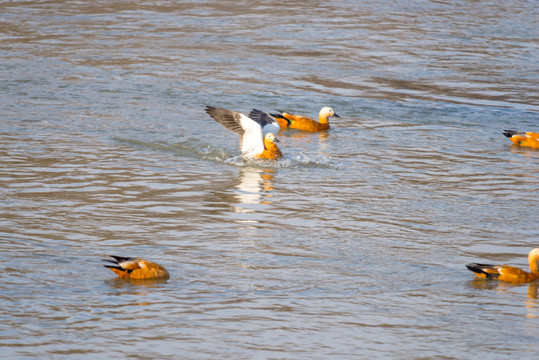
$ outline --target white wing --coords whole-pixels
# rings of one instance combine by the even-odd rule
[[[240,147],[243,156],[254,157],[260,154],[264,151],[264,146],[262,134],[262,128],[260,124],[246,116],[238,112],[226,109],[207,106],[206,111],[212,118],[230,130],[240,135]]]
[[[239,122],[242,128],[245,132],[241,135],[240,142],[240,147],[243,155],[248,157],[252,157],[256,156],[260,154],[264,151],[264,146],[261,126],[256,122],[248,117],[238,112],[239,116]]]

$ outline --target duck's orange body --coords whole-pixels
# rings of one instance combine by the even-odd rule
[[[477,276],[477,277],[491,279],[496,279],[502,281],[513,283],[524,283],[534,281],[539,279],[539,267],[538,263],[539,259],[539,247],[529,252],[528,258],[530,269],[530,273],[516,267],[505,265],[479,264],[477,263],[468,264],[465,266]]]
[[[519,132],[511,130],[506,130],[502,133],[511,140],[513,144],[518,146],[534,148],[535,149],[539,149],[539,132]]]
[[[267,134],[264,139],[264,148],[263,152],[259,155],[258,154],[258,158],[267,159],[277,159],[282,158],[282,153],[280,149],[276,146],[275,142],[276,142],[280,141],[273,136],[267,136],[271,134]]]
[[[109,262],[115,265],[103,265],[115,273],[120,277],[134,279],[165,279],[169,278],[169,273],[165,268],[158,264],[142,259],[115,256],[109,255],[115,260],[103,260]]]
[[[279,124],[282,129],[296,129],[311,132],[317,132],[324,131],[330,129],[330,125],[328,119],[332,116],[340,117],[330,107],[325,107],[320,110],[319,116],[319,121],[316,121],[308,117],[298,115],[294,115],[286,112],[282,112],[282,110],[280,114],[271,114]]]

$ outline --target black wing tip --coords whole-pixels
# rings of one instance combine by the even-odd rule
[[[477,274],[481,274],[485,276],[488,279],[495,279],[498,275],[491,272],[488,272],[483,269],[486,268],[493,268],[493,265],[489,264],[471,263],[470,264],[466,264],[467,269]]]
[[[272,124],[277,123],[275,119],[270,116],[272,114],[269,114],[263,111],[256,109],[252,109],[252,111],[250,112],[248,117],[260,124],[263,127],[268,124]]]
[[[270,113],[271,116],[275,118],[278,118],[285,119],[283,115],[282,114],[278,114]]]
[[[216,109],[218,108],[211,106],[206,106],[205,108],[205,112],[210,115],[218,110]]]
[[[470,263],[465,265],[467,269],[474,272],[481,271],[480,267],[478,266],[479,264],[474,263]]]
[[[117,264],[126,261],[132,261],[136,259],[132,257],[124,257],[113,255],[109,255],[110,257],[114,259],[115,260],[107,259],[103,259],[103,261],[109,262]]]
[[[510,138],[514,135],[517,134],[521,133],[520,132],[512,130],[505,130],[501,133],[507,137]]]
[[[253,118],[250,116],[260,117],[266,115],[267,115],[267,113],[263,111],[253,108],[250,112],[248,116],[249,118]]]
[[[119,266],[104,264],[103,266],[110,269],[125,270],[123,269]]]
[[[211,106],[206,106],[205,111],[208,114],[212,117],[218,116],[218,117],[226,115],[230,115],[232,116],[239,112],[223,108]]]

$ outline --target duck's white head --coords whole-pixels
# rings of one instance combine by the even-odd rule
[[[539,261],[539,248],[534,248],[536,249],[532,249],[529,254],[528,257],[530,263]]]
[[[275,136],[273,133],[267,133],[264,138],[264,141],[267,142],[271,143],[280,142]]]
[[[333,109],[330,107],[324,107],[320,110],[319,117],[322,118],[328,118],[332,116],[339,117],[341,117],[336,113],[335,113]]]

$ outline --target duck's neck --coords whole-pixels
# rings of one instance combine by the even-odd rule
[[[319,116],[319,122],[322,124],[327,124],[328,122],[328,120],[329,116],[321,114]]]
[[[534,254],[529,256],[529,263],[530,269],[532,273],[537,272],[539,272],[539,263],[538,265],[539,260],[539,256],[538,254]]]

